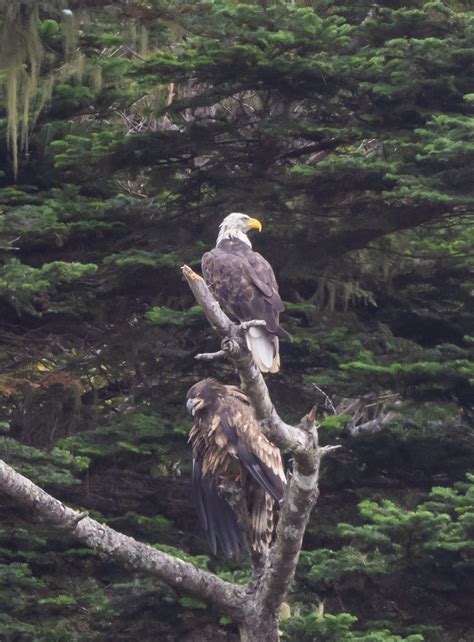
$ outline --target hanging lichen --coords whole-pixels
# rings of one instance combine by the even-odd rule
[[[101,66],[97,65],[92,67],[89,71],[89,77],[91,85],[95,92],[99,92],[102,88],[103,84],[103,79],[102,70]]]
[[[0,31],[0,63],[6,94],[7,116],[7,142],[12,154],[13,168],[16,176],[18,168],[19,146],[24,150],[28,143],[28,118],[31,100],[36,91],[43,52],[38,32],[39,16],[39,2],[10,2],[6,0],[0,0],[0,12],[2,16]]]
[[[37,101],[35,107],[33,114],[29,114],[29,125],[28,130],[31,131],[34,127],[40,114],[46,106],[51,100],[55,81],[54,75],[50,74],[47,78],[42,79],[37,91],[36,96]]]
[[[138,35],[137,26],[136,22],[132,21],[128,26],[128,34],[127,32],[128,37],[128,41],[131,48],[135,50],[137,45],[137,37]]]
[[[40,115],[51,100],[53,89],[56,82],[81,84],[88,83],[96,93],[102,90],[103,82],[101,64],[93,63],[78,45],[79,34],[92,23],[88,10],[69,10],[67,0],[0,0],[0,89],[6,109],[7,121],[7,141],[14,177],[17,177],[21,155],[28,151],[30,134]],[[112,50],[104,49],[102,53],[105,57],[112,56],[125,56],[144,57],[150,53],[150,43],[148,27],[134,19],[124,23],[122,37],[128,45]]]
[[[329,281],[327,285],[328,299],[328,307],[331,312],[334,312],[336,305],[336,300],[337,284],[333,282]]]
[[[17,107],[18,81],[18,76],[17,69],[12,66],[7,72],[6,90],[7,96],[7,142],[12,151],[14,171],[16,176],[18,165],[18,111]]]
[[[139,45],[140,43],[139,52],[141,56],[146,56],[149,52],[149,36],[147,28],[143,25],[141,25],[140,28]]]
[[[61,27],[66,57],[71,58],[77,41],[77,27],[75,18],[71,11],[64,9],[65,0],[50,0],[46,2],[38,0],[21,0],[13,2],[9,0],[0,0],[0,87],[5,95],[7,118],[7,142],[11,156],[14,175],[17,176],[20,154],[27,152],[30,130],[50,98],[54,81],[51,70],[44,78],[40,75],[42,64],[46,56],[40,33],[50,35],[60,31],[57,21],[49,18],[41,22],[41,17],[44,13],[58,18],[62,16]],[[84,72],[76,66],[75,72],[81,74]]]
[[[63,36],[64,50],[66,59],[70,59],[73,55],[77,44],[78,31],[75,14],[67,10],[62,12],[61,28],[61,32]]]
[[[72,76],[74,77],[78,84],[82,84],[83,82],[85,70],[86,62],[85,56],[79,53],[74,59],[72,66],[73,68],[73,72]]]

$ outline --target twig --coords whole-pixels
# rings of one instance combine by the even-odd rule
[[[340,445],[327,445],[320,448],[320,452],[322,456],[324,456],[332,452],[341,448],[343,447]]]
[[[334,415],[337,415],[337,411],[331,399],[324,390],[323,390],[317,385],[313,383],[314,388],[318,390],[324,397],[330,406],[332,411]]]
[[[226,356],[226,351],[222,350],[212,353],[201,353],[197,354],[194,358],[197,360],[210,361],[219,359],[225,356]]]
[[[17,237],[8,242],[6,246],[0,246],[0,250],[7,251],[18,251],[21,249],[18,247],[12,245],[19,240],[20,240],[21,236],[17,236]]]

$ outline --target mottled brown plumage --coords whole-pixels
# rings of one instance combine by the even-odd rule
[[[223,385],[214,379],[205,379],[192,386],[187,395],[187,406],[194,419],[189,439],[193,452],[193,492],[197,510],[212,552],[216,554],[218,544],[226,556],[230,557],[250,548],[256,552],[264,552],[271,543],[274,523],[273,516],[275,502],[280,503],[286,483],[280,452],[263,434],[248,399],[237,386]]]
[[[266,327],[250,328],[246,331],[247,344],[253,355],[257,365],[262,372],[278,372],[280,364],[278,336],[291,340],[291,336],[279,325],[279,316],[284,308],[279,294],[278,287],[272,267],[259,253],[254,251],[247,236],[247,232],[252,229],[261,229],[260,222],[244,214],[234,213],[224,219],[215,248],[202,256],[202,271],[207,284],[226,313],[235,321],[262,320],[266,322]]]

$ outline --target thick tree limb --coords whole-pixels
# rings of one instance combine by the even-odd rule
[[[90,518],[86,512],[81,513],[66,506],[37,486],[31,481],[0,460],[0,490],[13,497],[19,504],[32,510],[56,528],[68,530],[78,540],[93,549],[103,552],[136,571],[146,572],[156,576],[180,592],[210,603],[238,621],[242,619],[241,608],[245,592],[243,588],[224,581],[212,574],[136,540],[120,533]]]
[[[285,597],[295,572],[298,561],[304,534],[310,515],[319,495],[318,483],[321,452],[318,446],[318,439],[315,427],[315,408],[309,414],[304,417],[301,423],[311,436],[314,443],[304,467],[296,461],[286,494],[277,529],[275,542],[270,552],[268,564],[256,593],[257,610],[262,611],[266,610],[276,615]]]

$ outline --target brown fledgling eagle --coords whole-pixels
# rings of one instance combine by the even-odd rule
[[[265,320],[266,327],[250,327],[245,331],[247,346],[261,372],[277,372],[280,366],[279,347],[279,336],[291,340],[291,335],[279,325],[279,315],[284,309],[279,293],[278,287],[272,267],[261,255],[253,250],[247,234],[252,229],[262,230],[261,222],[242,213],[231,213],[222,221],[215,248],[202,256],[202,270],[206,283],[224,310],[233,321]]]
[[[274,504],[279,505],[283,497],[286,481],[280,451],[264,436],[247,397],[237,386],[225,385],[212,378],[207,378],[193,385],[187,393],[187,408],[194,418],[189,438],[193,453],[193,495],[199,517],[206,534],[211,551],[216,555],[218,543],[226,558],[234,556],[245,550],[262,553],[271,545],[274,523]]]

